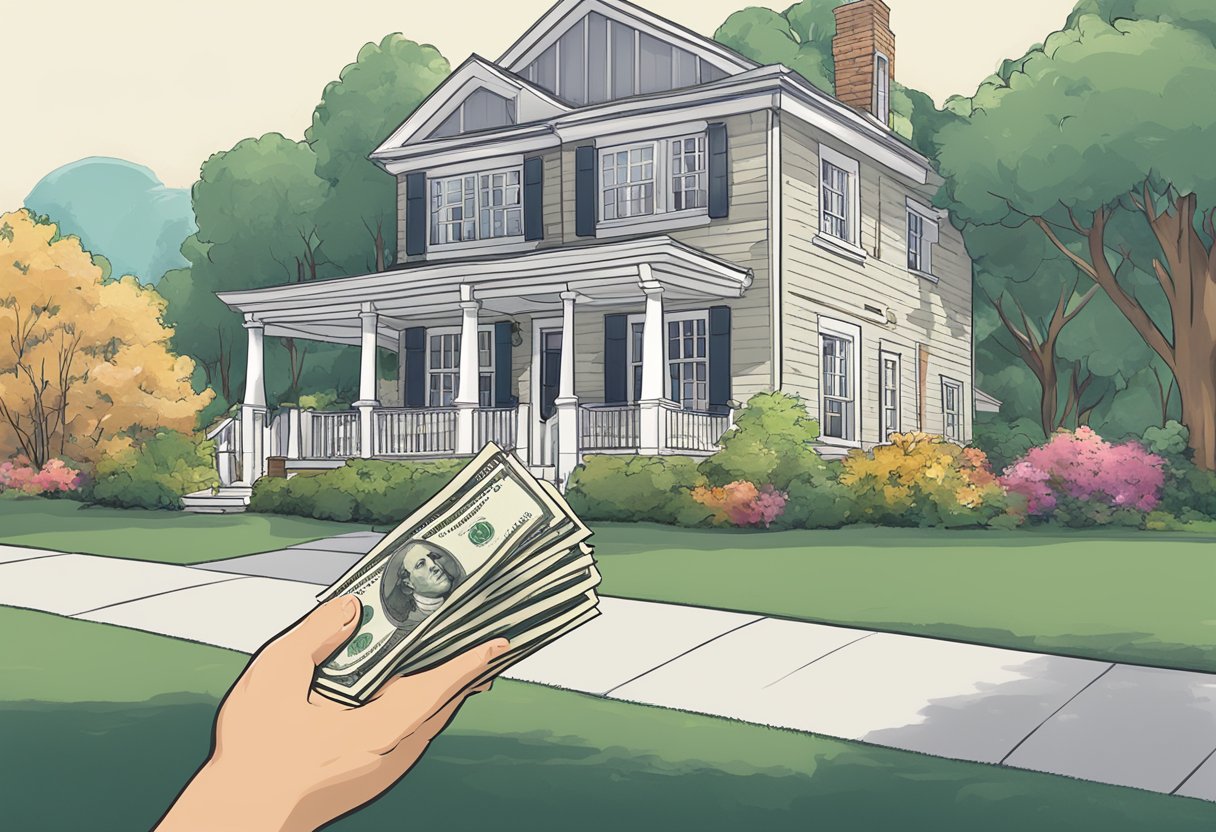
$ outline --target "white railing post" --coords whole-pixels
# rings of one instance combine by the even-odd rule
[[[241,481],[250,485],[263,474],[265,463],[262,432],[266,410],[263,350],[264,324],[247,313],[244,320],[248,339],[247,362],[244,396],[241,407],[240,425],[241,435]]]
[[[296,406],[286,409],[287,418],[286,423],[287,434],[286,455],[289,459],[301,459],[301,428],[302,422],[300,409]]]
[[[460,342],[457,394],[454,401],[457,411],[456,454],[468,454],[475,452],[476,412],[480,402],[479,389],[479,355],[478,322],[480,303],[474,298],[473,287],[466,284],[461,286],[461,300],[462,320]]]
[[[560,358],[560,370],[558,394],[555,400],[556,419],[558,424],[557,477],[559,482],[564,483],[572,471],[579,463],[579,451],[578,398],[575,389],[575,362],[576,352],[575,329],[575,304],[578,297],[577,292],[567,291],[560,294],[563,306],[562,343]]]
[[[651,280],[651,271],[649,265],[643,264],[638,267],[641,286],[646,296],[643,335],[641,394],[638,402],[639,410],[639,454],[657,455],[663,446],[664,413],[662,409],[663,389],[663,376],[665,364],[665,340],[663,336],[663,287]]]
[[[516,407],[515,415],[516,421],[516,444],[515,453],[518,459],[525,465],[532,464],[530,454],[530,444],[531,422],[530,405],[526,403],[519,403]]]

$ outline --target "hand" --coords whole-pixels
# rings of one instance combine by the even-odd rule
[[[257,653],[223,701],[216,721],[212,754],[157,826],[158,832],[185,830],[312,830],[374,799],[412,768],[433,738],[449,723],[467,696],[490,686],[470,687],[489,672],[490,661],[506,651],[509,644],[501,638],[472,649],[435,668],[386,683],[372,700],[357,709],[333,702],[310,690],[315,670],[355,633],[362,606],[354,596],[341,596],[322,605]]]

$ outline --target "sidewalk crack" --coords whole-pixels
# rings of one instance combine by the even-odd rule
[[[250,576],[237,575],[230,578],[185,586],[124,600],[118,601],[83,611],[72,613],[70,617],[78,617],[114,607],[175,593],[204,586],[211,586],[243,579]]]
[[[1032,736],[1049,721],[1089,688],[1118,665],[1112,663],[1044,719],[1024,737],[1008,752],[1002,757],[998,764],[1004,765],[1009,758],[1014,753]]]
[[[684,651],[673,657],[607,690],[601,695],[607,697],[619,689],[634,682],[643,677],[715,641],[764,619],[762,616],[756,618],[721,633]]]
[[[872,632],[869,632],[815,658],[803,665],[787,673],[781,677],[766,685],[761,689],[766,689],[784,680],[826,657],[869,637],[876,634]]]

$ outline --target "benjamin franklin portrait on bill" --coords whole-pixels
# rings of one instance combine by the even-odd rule
[[[386,578],[381,584],[381,606],[388,621],[407,634],[437,610],[466,577],[464,569],[450,552],[434,543],[414,538],[395,544],[384,571]]]

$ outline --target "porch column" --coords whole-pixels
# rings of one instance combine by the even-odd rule
[[[650,268],[646,265],[639,267],[643,291],[646,296],[643,335],[641,394],[638,402],[639,412],[639,454],[657,455],[663,446],[663,416],[665,352],[663,298],[663,286],[650,280]]]
[[[577,292],[567,291],[560,294],[563,306],[562,338],[558,394],[555,400],[555,407],[558,423],[557,474],[558,482],[564,485],[573,469],[579,464],[580,446],[578,411],[579,402],[575,388],[575,363],[576,353],[575,330],[575,304],[578,297]]]
[[[454,402],[457,408],[456,453],[461,454],[470,454],[479,450],[475,445],[475,424],[476,410],[480,403],[479,390],[479,363],[478,320],[481,303],[474,298],[472,286],[461,285],[461,306],[462,316],[457,395]]]
[[[374,454],[374,409],[379,405],[376,388],[378,333],[378,314],[371,303],[363,303],[360,311],[361,331],[360,374],[359,399],[354,404],[359,412],[360,435],[359,454],[361,458],[371,458]]]
[[[264,349],[263,345],[264,323],[246,313],[243,325],[247,332],[248,343],[245,391],[240,410],[240,434],[241,482],[250,485],[260,477],[264,471],[265,460],[263,445],[266,408],[266,399],[264,379]]]

